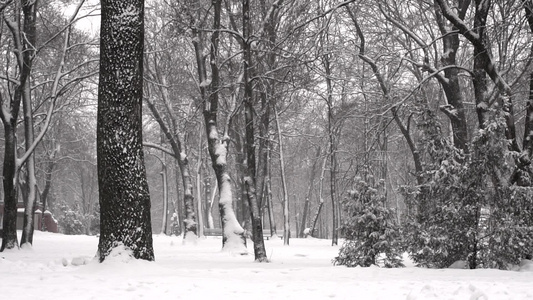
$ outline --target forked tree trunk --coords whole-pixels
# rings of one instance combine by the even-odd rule
[[[211,76],[208,80],[204,54],[204,48],[198,31],[194,31],[195,37],[193,43],[197,63],[198,75],[200,84],[199,87],[202,99],[202,103],[209,154],[211,159],[212,165],[217,181],[219,192],[219,209],[223,231],[223,250],[247,254],[244,230],[238,222],[233,207],[233,198],[231,178],[227,169],[227,157],[229,138],[227,135],[227,128],[224,132],[223,138],[219,137],[217,117],[218,113],[220,80],[220,76],[218,68],[218,48],[221,24],[220,24],[222,0],[212,0],[214,12],[213,19],[213,30],[210,41],[209,61],[211,69]]]
[[[171,145],[173,155],[177,162],[179,168],[183,189],[183,204],[185,212],[185,215],[183,219],[184,233],[184,238],[193,239],[197,236],[197,227],[194,203],[193,186],[190,172],[190,168],[188,158],[177,134],[173,134],[163,119],[153,100],[147,97],[145,102],[160,126],[161,130]],[[168,91],[166,88],[160,86],[160,91],[168,113],[171,114]],[[160,79],[166,86],[166,80],[164,77]]]

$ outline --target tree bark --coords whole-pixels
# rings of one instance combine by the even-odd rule
[[[311,223],[312,225],[310,229],[310,235],[313,237],[317,237],[317,222],[319,218],[322,208],[324,204],[324,200],[322,196],[323,194],[323,188],[324,176],[328,159],[328,155],[325,155],[325,157],[322,165],[320,178],[319,189],[319,202],[314,215],[313,220]]]
[[[26,80],[22,83],[22,94],[25,135],[25,151],[32,151],[26,162],[26,178],[27,198],[23,200],[25,205],[24,214],[23,227],[21,241],[21,246],[27,244],[31,245],[33,243],[34,221],[34,214],[37,196],[36,192],[37,184],[35,174],[35,158],[31,148],[34,142],[33,116],[31,90],[30,76],[36,44],[36,23],[37,7],[38,1],[23,1],[22,9],[24,17],[23,31],[25,36],[24,40],[23,63],[24,61],[23,71],[28,73]]]
[[[244,230],[238,222],[232,206],[233,200],[232,185],[227,166],[227,156],[229,139],[226,128],[222,139],[219,137],[217,120],[219,99],[220,76],[217,63],[218,53],[218,48],[221,24],[220,23],[222,0],[212,0],[214,12],[213,21],[213,32],[211,36],[210,51],[209,50],[211,73],[211,77],[208,81],[203,50],[203,48],[200,42],[199,32],[195,32],[195,38],[193,42],[197,64],[198,73],[200,85],[199,86],[202,99],[202,106],[209,152],[219,191],[219,209],[223,231],[223,250],[246,254],[246,240],[244,234]]]
[[[16,228],[18,192],[18,169],[16,165],[16,116],[9,119],[5,119],[4,107],[2,104],[2,119],[4,127],[4,152],[3,175],[4,199],[3,233],[0,252],[8,249],[19,248],[18,240]],[[12,109],[12,113],[16,112]]]
[[[117,1],[103,0],[101,4],[102,17],[100,39],[100,71],[98,99],[97,136],[97,156],[101,229],[98,248],[98,257],[102,263],[116,247],[123,246],[129,250],[134,258],[154,261],[150,209],[150,198],[146,176],[142,140],[143,53],[144,31],[144,1],[140,0]]]
[[[459,68],[444,68],[444,75],[447,80],[443,80],[439,75],[437,78],[443,89],[449,106],[448,111],[452,112],[445,114],[449,117],[452,127],[454,147],[467,152],[468,135],[466,117],[465,113],[463,92],[459,83]],[[455,26],[447,27],[439,10],[437,8],[435,11],[437,21],[442,37],[443,52],[441,59],[443,66],[452,66],[457,65],[456,56],[460,44],[459,35]],[[458,6],[459,8],[458,17],[464,19],[471,0],[461,0]]]
[[[283,198],[283,206],[284,228],[284,232],[283,237],[284,245],[289,245],[290,231],[289,203],[289,198],[287,188],[285,172],[283,150],[282,135],[280,126],[279,121],[279,115],[274,107],[275,118],[278,137],[279,149],[279,155],[280,171],[282,188]]]
[[[526,149],[529,160],[531,160],[533,153],[533,71],[529,75],[529,92],[528,99],[526,102],[526,116],[525,118],[523,146],[525,151]],[[533,35],[533,0],[522,0],[522,4],[523,6],[530,31]],[[529,52],[533,55],[533,45]]]
[[[194,239],[197,235],[197,226],[194,203],[193,185],[191,177],[190,166],[186,152],[177,133],[172,133],[170,128],[167,125],[163,119],[153,100],[147,97],[146,102],[156,121],[160,126],[161,130],[170,144],[172,149],[173,155],[178,164],[182,181],[183,191],[184,191],[183,204],[185,211],[185,215],[183,220],[184,230],[184,238],[189,238]],[[161,79],[162,85],[158,85],[164,105],[168,114],[172,120],[173,127],[178,127],[175,125],[177,122],[170,107],[170,97],[168,94],[168,90],[166,87],[168,84],[166,79],[163,75]]]
[[[244,86],[244,99],[245,131],[245,151],[246,163],[244,185],[250,209],[250,213],[252,225],[252,237],[254,245],[254,249],[255,261],[260,262],[268,262],[264,243],[262,221],[260,210],[257,198],[256,173],[257,175],[255,148],[255,137],[253,103],[253,95],[252,84],[250,76],[252,66],[252,55],[250,47],[251,28],[250,19],[250,13],[249,0],[243,0],[243,35],[246,41],[243,44],[244,72],[243,76]]]
[[[335,121],[336,123],[333,110],[333,89],[331,77],[331,67],[329,55],[328,54],[322,55],[325,71],[325,75],[327,96],[326,99],[328,111],[327,110],[328,118],[327,117],[328,125],[328,139],[330,163],[330,195],[332,207],[332,246],[338,244],[337,220],[336,199],[336,177],[337,173],[336,150],[337,150],[336,133],[334,127],[336,126]]]
[[[161,174],[163,190],[163,195],[162,199],[163,203],[163,208],[162,221],[161,234],[166,235],[167,235],[167,226],[168,220],[167,222],[168,212],[168,191],[167,172],[166,167],[163,163],[160,175]]]
[[[315,177],[317,164],[319,159],[320,159],[321,150],[320,146],[319,148],[318,146],[317,151],[311,170],[310,177],[307,194],[305,199],[304,206],[303,214],[299,233],[299,237],[302,238],[305,236],[305,229],[307,229],[307,222],[309,211],[310,201],[312,194],[312,193],[314,186]]]

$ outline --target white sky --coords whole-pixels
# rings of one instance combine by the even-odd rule
[[[78,14],[79,19],[76,23],[77,28],[85,31],[90,33],[94,35],[99,31],[100,27],[100,0],[86,0]],[[65,18],[70,18],[74,12],[80,0],[78,0],[65,7],[64,14]]]

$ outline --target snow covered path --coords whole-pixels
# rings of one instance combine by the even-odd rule
[[[36,299],[40,298],[63,299],[267,299],[453,299],[533,299],[533,271],[465,270],[450,269],[436,270],[409,267],[398,269],[332,267],[331,260],[337,255],[338,247],[330,247],[330,240],[304,239],[292,239],[290,247],[284,247],[279,239],[267,241],[265,245],[273,263],[267,264],[253,263],[253,254],[244,256],[220,252],[221,238],[201,238],[196,245],[183,245],[180,237],[154,236],[156,262],[135,261],[118,253],[100,265],[92,260],[97,248],[98,238],[88,236],[73,236],[36,232],[34,248],[0,253],[0,299]]]

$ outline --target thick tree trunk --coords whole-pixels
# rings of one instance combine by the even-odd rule
[[[144,162],[142,131],[143,62],[144,22],[144,0],[121,1],[103,0],[101,4],[102,8],[100,54],[100,71],[98,101],[97,136],[97,156],[100,209],[100,235],[98,249],[98,255],[100,262],[104,261],[114,248],[123,246],[130,251],[132,256],[138,259],[154,260],[150,210],[150,198]]]
[[[459,81],[459,68],[445,68],[444,73],[445,81],[441,76],[437,77],[445,93],[448,104],[440,109],[449,117],[452,128],[454,146],[466,152],[467,151],[468,135],[466,118],[464,104],[464,96]],[[459,34],[456,27],[452,25],[448,27],[439,9],[435,9],[436,20],[442,35],[442,43],[443,47],[441,61],[444,67],[457,65],[456,59],[457,53],[460,43]],[[470,0],[465,1],[459,1],[458,10],[458,17],[463,20],[469,6]]]

